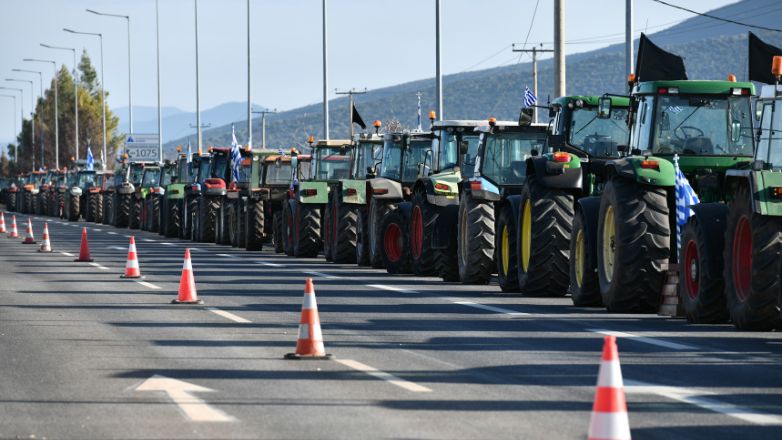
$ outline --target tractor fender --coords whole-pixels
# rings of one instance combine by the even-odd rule
[[[521,203],[521,195],[512,195],[505,198],[503,205],[508,204],[511,208],[514,221],[517,222],[519,215]],[[495,211],[499,213],[499,208]],[[498,216],[498,214],[495,215]]]
[[[534,175],[537,181],[543,185],[550,188],[569,189],[577,189],[582,187],[582,169],[579,162],[579,167],[568,168],[564,164],[555,162],[549,160],[548,156],[539,156],[527,158],[527,168],[526,173],[527,177]]]
[[[630,156],[613,160],[606,163],[606,172],[607,176],[615,175],[630,179],[642,184],[657,186],[673,187],[675,184],[675,172],[672,163],[666,159],[651,157],[644,158],[636,156]],[[647,160],[656,161],[658,164],[658,169],[646,169],[641,167],[641,163]]]
[[[599,211],[601,198],[598,196],[592,196],[590,197],[584,197],[576,201],[576,211],[582,215],[584,219],[584,229],[585,227],[588,242],[596,245],[591,247],[596,250]]]
[[[447,249],[451,238],[456,235],[456,229],[458,221],[459,205],[449,205],[441,208],[438,217],[436,226],[434,229],[432,240],[432,249]]]

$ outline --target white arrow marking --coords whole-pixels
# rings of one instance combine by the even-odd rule
[[[179,380],[157,375],[154,375],[136,388],[136,391],[162,391],[168,394],[169,398],[178,406],[189,420],[196,422],[231,422],[236,420],[234,418],[217,409],[211,407],[202,400],[192,395],[192,393],[203,392],[214,392],[214,390],[204,387]]]

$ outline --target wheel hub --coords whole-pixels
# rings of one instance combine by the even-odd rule
[[[527,199],[524,204],[522,216],[521,235],[521,267],[524,272],[527,272],[529,266],[531,250],[531,204],[529,199]]]
[[[614,210],[613,206],[608,206],[604,214],[603,231],[603,272],[605,279],[609,282],[611,282],[613,277],[615,260],[615,227]]]

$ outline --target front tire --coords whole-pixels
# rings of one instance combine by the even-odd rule
[[[598,222],[598,276],[603,303],[609,311],[624,313],[655,313],[659,304],[661,290],[666,277],[665,269],[670,255],[671,234],[666,189],[658,187],[645,186],[621,177],[614,177],[606,185],[601,199]]]
[[[316,205],[308,205],[296,201],[294,213],[294,227],[293,231],[294,237],[294,256],[304,258],[316,258],[322,247],[321,236],[321,209]]]
[[[369,266],[370,262],[369,247],[369,235],[368,214],[367,205],[359,206],[357,210],[356,235],[356,262],[358,266]]]
[[[381,223],[386,214],[392,210],[396,209],[396,204],[390,203],[380,199],[372,198],[370,202],[369,217],[368,221],[369,229],[368,233],[369,241],[369,251],[370,265],[374,268],[384,268],[383,245],[383,232]]]
[[[409,243],[411,254],[413,272],[419,276],[423,276],[432,275],[435,271],[434,253],[431,246],[438,213],[437,207],[429,204],[424,191],[420,190],[415,192],[412,199],[412,208],[410,218],[410,241]]]
[[[400,209],[395,209],[384,216],[381,226],[382,234],[383,257],[384,263],[388,273],[393,274],[406,274],[412,272],[411,265],[410,247],[407,245],[409,242],[409,221],[402,213]]]
[[[490,279],[494,268],[495,224],[494,208],[492,203],[474,199],[466,193],[460,200],[458,227],[458,262],[459,276],[462,283],[469,284],[486,284]]]
[[[515,292],[519,290],[518,277],[517,242],[516,223],[514,218],[513,209],[511,205],[505,205],[500,210],[497,222],[495,247],[497,255],[496,260],[497,264],[498,284],[503,292]]]
[[[358,214],[354,206],[349,205],[342,202],[339,197],[335,197],[334,209],[332,213],[335,228],[333,236],[334,240],[332,255],[332,262],[340,264],[348,264],[356,262],[357,231],[357,222]]]
[[[585,214],[582,210],[578,210],[574,218],[570,244],[570,255],[569,262],[570,284],[569,288],[573,305],[581,307],[597,307],[602,306],[602,298],[600,294],[596,258],[596,244],[587,230]]]
[[[249,199],[246,213],[247,219],[245,223],[247,227],[246,248],[249,251],[261,251],[263,246],[265,214],[264,200],[257,200],[249,201]]]

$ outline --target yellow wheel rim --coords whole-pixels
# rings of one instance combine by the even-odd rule
[[[584,235],[583,230],[578,230],[575,241],[574,270],[575,268],[575,281],[577,286],[581,288],[583,281],[585,262],[585,250]]]
[[[522,213],[521,232],[521,262],[523,271],[527,272],[529,264],[531,249],[531,204],[529,200],[525,200],[525,201]]]
[[[503,225],[503,228],[501,234],[501,264],[503,272],[503,276],[508,274],[509,266],[510,251],[509,234],[507,225]]]
[[[613,277],[615,257],[615,219],[613,206],[609,206],[605,212],[603,224],[602,250],[603,262],[603,273],[607,281],[611,282]]]

